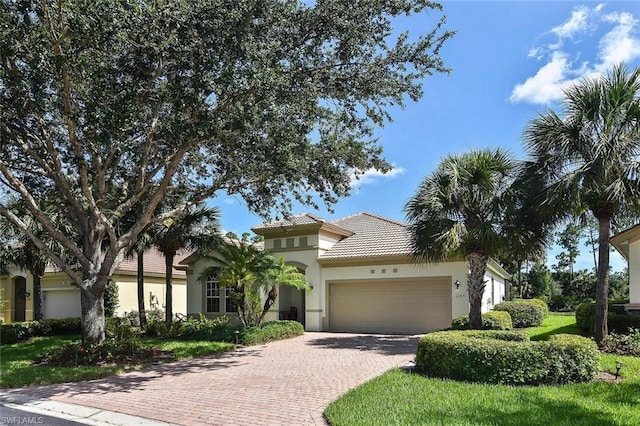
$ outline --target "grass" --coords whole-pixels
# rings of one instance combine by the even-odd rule
[[[536,426],[561,425],[639,425],[640,419],[640,358],[604,355],[601,359],[601,370],[615,372],[615,361],[623,361],[625,365],[621,371],[624,381],[616,384],[601,382],[555,386],[521,387],[467,383],[430,378],[395,369],[351,391],[328,406],[324,414],[333,426],[352,425],[520,425],[524,424]],[[557,332],[578,334],[574,317],[563,315],[550,315],[541,326],[527,330],[533,340],[539,340]]]
[[[550,313],[544,321],[542,325],[538,327],[533,327],[526,329],[527,332],[532,340],[547,340],[551,334],[581,334],[580,329],[576,326],[575,315],[566,315],[566,313],[562,313],[558,314],[554,313]]]
[[[51,351],[58,347],[80,340],[78,335],[61,336],[37,337],[25,342],[0,346],[0,388],[4,388],[81,381],[95,379],[121,373],[131,369],[143,367],[141,365],[127,366],[63,367],[33,366],[32,361],[38,356]],[[205,341],[183,341],[153,338],[143,338],[142,342],[162,350],[173,351],[177,360],[205,356],[233,349],[233,344]]]

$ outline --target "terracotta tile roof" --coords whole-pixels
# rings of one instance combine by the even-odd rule
[[[274,221],[261,224],[252,228],[256,230],[278,228],[304,225],[321,224],[327,222],[320,217],[309,213],[303,213],[290,216],[282,219],[278,219]]]
[[[353,232],[353,235],[340,241],[319,257],[319,260],[368,258],[390,256],[410,256],[412,252],[411,247],[411,238],[409,230],[406,224],[366,212],[362,212],[330,222],[335,225]]]
[[[145,273],[165,275],[165,260],[164,255],[155,248],[152,248],[144,253],[144,267]],[[119,272],[137,272],[137,254],[132,257],[125,259],[120,265],[117,270]],[[173,261],[174,266],[191,254],[191,251],[179,251],[176,255]],[[173,277],[186,277],[186,272],[179,270],[174,267],[173,272]]]
[[[164,255],[155,248],[153,248],[144,253],[145,274],[164,275],[165,271],[165,260]],[[137,273],[137,257],[135,254],[134,256],[125,258],[118,268],[116,273]],[[176,265],[192,253],[188,251],[178,252],[174,260],[173,264]],[[174,277],[186,277],[186,272],[182,270],[179,270],[174,267],[173,274]],[[46,272],[59,272],[58,268],[52,265],[47,267]]]

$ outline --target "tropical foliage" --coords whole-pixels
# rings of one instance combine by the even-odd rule
[[[179,250],[190,250],[204,253],[219,246],[222,240],[220,236],[219,209],[203,206],[191,206],[174,217],[169,217],[150,228],[152,242],[165,257],[165,280],[166,288],[165,293],[166,297],[165,306],[165,320],[169,327],[173,318],[173,300],[172,283],[174,259]]]
[[[222,265],[205,269],[201,276],[205,277],[216,273],[220,286],[231,289],[229,295],[232,299],[239,318],[243,325],[248,327],[261,325],[266,314],[277,299],[277,288],[284,285],[303,290],[311,290],[310,286],[306,281],[304,274],[300,273],[295,266],[285,264],[284,258],[275,259],[261,248],[259,237],[250,238],[248,232],[239,237],[232,233],[228,233],[226,242],[217,248],[217,254],[213,259]]]
[[[416,193],[406,204],[405,209],[410,226],[414,255],[418,261],[435,262],[458,258],[468,259],[469,265],[468,290],[470,307],[469,318],[470,328],[482,328],[481,311],[481,301],[485,286],[484,276],[489,258],[499,254],[516,238],[524,242],[529,239],[537,241],[529,243],[532,247],[538,245],[542,233],[530,232],[529,228],[512,226],[516,218],[507,213],[518,211],[514,207],[517,200],[512,187],[517,169],[517,162],[506,152],[500,149],[486,149],[445,157],[435,171],[423,180]]]
[[[26,0],[0,2],[0,148],[1,200],[9,193],[20,197],[47,234],[76,258],[70,263],[59,257],[36,234],[26,234],[80,289],[84,339],[96,343],[104,340],[103,294],[107,281],[147,225],[171,219],[193,205],[223,193],[242,197],[251,211],[266,215],[290,210],[293,200],[312,206],[317,198],[330,205],[349,193],[351,178],[371,169],[389,170],[373,131],[391,118],[388,109],[422,97],[422,80],[431,74],[449,72],[438,54],[453,32],[445,30],[440,4],[416,0],[376,0],[360,3],[337,1],[305,2],[221,2],[214,0],[71,1],[39,2]],[[54,199],[67,216],[79,240],[63,232],[47,215],[43,199]],[[394,18],[417,14],[430,21],[419,35],[393,26]],[[29,226],[2,201],[0,213],[25,232]],[[164,197],[184,194],[184,201],[168,212],[157,208]],[[129,225],[121,220],[140,205]]]
[[[561,114],[549,110],[530,122],[524,133],[526,146],[531,158],[527,174],[535,181],[544,181],[544,187],[539,196],[539,211],[551,221],[579,215],[588,210],[598,220],[598,266],[597,273],[595,338],[599,343],[607,333],[607,313],[608,309],[610,238],[612,228],[618,219],[640,214],[640,69],[628,71],[622,64],[605,75],[583,80],[566,90],[561,106]]]

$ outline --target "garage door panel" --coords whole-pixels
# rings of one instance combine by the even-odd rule
[[[80,290],[52,290],[50,291],[43,291],[43,317],[47,319],[68,318],[81,316]]]
[[[408,333],[412,334],[423,333],[447,327],[451,324],[451,300],[450,279],[439,278],[410,281],[384,280],[386,281],[336,282],[330,283],[330,327],[332,331],[379,333]]]

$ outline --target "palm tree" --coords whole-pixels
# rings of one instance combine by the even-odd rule
[[[565,91],[561,107],[561,116],[550,110],[530,122],[524,133],[525,143],[530,155],[532,164],[528,174],[545,180],[545,188],[541,194],[539,206],[541,213],[551,220],[576,216],[589,209],[598,221],[598,259],[594,339],[599,343],[608,333],[607,321],[608,303],[609,239],[612,222],[622,215],[639,213],[640,207],[640,68],[629,73],[623,65],[619,65],[602,77],[585,79]]]
[[[157,224],[151,229],[153,243],[165,257],[166,296],[165,307],[165,316],[167,325],[171,324],[173,316],[172,303],[172,287],[173,265],[174,259],[178,251],[184,249],[206,252],[218,246],[221,240],[218,209],[204,206],[192,206],[180,214]]]
[[[130,258],[135,255],[137,263],[136,271],[137,277],[137,291],[138,313],[139,321],[141,330],[145,331],[147,328],[147,321],[145,304],[144,299],[145,294],[144,287],[144,277],[145,273],[144,266],[144,253],[152,247],[152,240],[147,228],[139,234],[138,238],[127,254]]]
[[[266,276],[272,264],[272,257],[261,248],[255,238],[250,239],[248,233],[244,233],[241,238],[233,233],[227,233],[225,240],[217,249],[219,256],[215,259],[222,264],[221,268],[209,268],[203,272],[203,277],[218,272],[219,283],[222,287],[231,289],[228,297],[231,297],[240,321],[245,326],[257,325],[258,317],[256,312],[261,301],[261,296],[259,292],[254,290],[261,282],[262,278]]]
[[[405,209],[411,232],[414,256],[417,261],[438,262],[454,258],[466,258],[469,263],[468,288],[470,308],[469,321],[471,328],[481,328],[481,303],[485,285],[484,275],[489,258],[500,253],[507,243],[502,226],[505,218],[506,204],[512,196],[510,188],[517,165],[510,155],[501,149],[486,149],[444,158],[436,170],[421,183],[416,194],[407,202]]]
[[[305,278],[304,274],[299,273],[295,266],[285,264],[284,258],[275,259],[260,247],[256,238],[250,239],[248,232],[239,237],[231,232],[226,235],[226,241],[217,248],[218,254],[215,258],[216,263],[221,263],[223,267],[211,267],[202,272],[202,276],[206,277],[214,273],[218,273],[218,282],[223,287],[231,289],[229,297],[233,300],[239,319],[245,327],[259,326],[267,313],[277,299],[277,288],[284,285],[303,290],[311,289]],[[266,294],[265,301],[261,308],[262,294]]]

